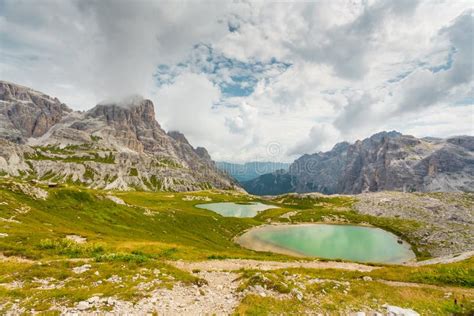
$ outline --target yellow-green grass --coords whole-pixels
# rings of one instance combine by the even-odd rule
[[[355,280],[362,279],[363,276],[368,276],[375,280],[379,279],[390,281],[397,281],[411,283],[420,283],[432,285],[440,285],[453,286],[469,288],[474,288],[474,258],[470,258],[462,261],[446,264],[441,264],[422,266],[406,266],[388,265],[375,269],[370,272],[365,272],[336,269],[313,269],[295,268],[275,270],[270,272],[262,272],[258,270],[248,270],[244,271],[243,277],[250,286],[252,282],[260,282],[262,278],[254,277],[265,275],[270,281],[274,279],[275,283],[289,274],[300,274],[312,278],[319,278],[335,280]]]
[[[26,258],[32,261],[0,260],[0,283],[6,284],[25,279],[24,288],[16,289],[0,286],[0,303],[12,303],[18,298],[25,307],[46,310],[56,301],[69,305],[98,293],[134,300],[140,295],[135,289],[137,280],[133,281],[133,276],[140,272],[149,280],[163,277],[150,274],[156,267],[174,278],[163,278],[159,286],[171,286],[175,281],[200,282],[194,276],[171,267],[164,262],[168,260],[199,260],[229,258],[244,258],[285,261],[302,259],[276,254],[247,250],[234,243],[233,239],[248,229],[269,222],[318,222],[333,218],[352,223],[368,223],[391,231],[410,242],[416,250],[417,240],[408,233],[423,224],[418,222],[361,215],[352,210],[354,199],[350,197],[320,197],[298,198],[291,195],[270,200],[265,200],[238,192],[211,190],[185,193],[169,192],[108,192],[67,185],[51,188],[42,187],[50,193],[46,200],[35,199],[13,188],[10,181],[0,181],[0,232],[8,235],[0,239],[0,253],[6,256]],[[463,309],[444,297],[442,286],[462,299],[462,294],[472,300],[473,274],[473,259],[458,263],[420,267],[384,266],[369,273],[329,269],[323,270],[295,269],[264,272],[276,285],[288,273],[307,277],[351,282],[351,290],[346,294],[334,291],[323,297],[317,298],[318,306],[305,298],[302,302],[290,297],[287,302],[249,295],[238,308],[238,313],[260,314],[297,313],[318,308],[335,310],[342,306],[361,308],[375,299],[391,304],[406,306],[436,314],[464,311],[469,304],[465,302]],[[239,202],[259,201],[280,206],[260,213],[254,218],[236,218],[224,217],[211,211],[195,208],[196,204],[206,203],[207,199],[217,202]],[[61,289],[39,290],[34,278],[42,279],[52,277],[58,282],[68,280]],[[365,275],[380,280],[422,283],[422,287],[392,286],[378,282],[364,282],[360,279]],[[83,274],[77,275],[71,269],[87,262],[70,261],[72,257],[87,259],[92,268]],[[93,284],[99,280],[115,274],[123,277],[122,288],[113,283]],[[247,271],[243,273],[243,288],[260,281],[254,278],[256,271]],[[81,245],[65,238],[69,234],[87,238],[87,242]],[[320,288],[308,287],[305,297],[311,297],[322,292]],[[107,198],[110,193],[128,203],[122,206]],[[274,290],[284,293],[289,292],[296,285],[289,283],[288,288],[273,286]],[[297,212],[290,220],[280,216],[290,211]],[[429,255],[417,252],[419,258]]]
[[[338,287],[336,282],[326,282],[313,285],[304,291],[304,297],[302,301],[292,296],[284,299],[278,299],[271,297],[261,297],[257,295],[247,295],[236,309],[235,314],[242,315],[296,315],[321,313],[327,315],[344,315],[359,311],[369,312],[374,311],[385,312],[384,304],[413,309],[421,315],[472,315],[474,306],[472,302],[474,298],[474,294],[463,289],[451,288],[444,288],[393,286],[378,282],[351,281],[349,289],[345,293],[343,285]],[[446,293],[451,293],[449,298]]]
[[[468,315],[474,311],[474,258],[459,262],[420,267],[388,266],[368,272],[347,271],[335,269],[289,269],[270,271],[247,270],[242,272],[240,291],[258,285],[277,293],[288,294],[283,300],[250,295],[245,298],[237,309],[236,314],[299,314],[311,312],[331,312],[335,314],[346,314],[357,311],[383,311],[383,304],[394,305],[414,309],[422,315],[447,315],[451,314]],[[301,301],[291,294],[296,289],[304,295]],[[364,277],[370,277],[371,281],[364,281]]]
[[[17,300],[22,307],[39,311],[50,309],[53,305],[72,306],[77,302],[87,299],[95,295],[106,297],[112,296],[129,301],[136,301],[154,289],[161,287],[170,287],[176,282],[182,282],[186,284],[200,284],[201,280],[190,274],[156,260],[138,261],[129,261],[124,255],[115,257],[110,257],[99,262],[93,261],[69,261],[65,260],[40,262],[32,262],[4,261],[0,262],[0,307],[4,304],[4,312]],[[73,272],[73,267],[79,267],[88,263],[92,267],[87,271],[80,274]],[[151,282],[145,291],[138,291],[136,285]],[[50,280],[45,289],[41,287],[41,280]],[[114,276],[121,278],[119,282],[106,281]],[[21,288],[15,288],[16,281],[21,283]],[[58,288],[48,288],[49,284]]]
[[[409,233],[420,227],[422,223],[402,219],[378,217],[360,214],[352,210],[354,199],[350,197],[316,197],[300,198],[289,196],[272,200],[261,200],[256,197],[236,192],[211,190],[185,193],[167,192],[107,192],[68,185],[55,188],[47,188],[50,196],[45,200],[34,199],[22,193],[9,191],[8,183],[3,183],[0,189],[0,200],[4,202],[0,207],[0,218],[9,219],[12,215],[17,222],[0,222],[1,232],[9,234],[7,238],[0,238],[0,250],[6,255],[16,255],[31,258],[37,258],[62,255],[73,256],[90,256],[96,254],[90,249],[82,253],[71,251],[58,253],[57,249],[41,247],[41,243],[61,240],[68,234],[80,235],[87,238],[89,246],[93,245],[103,252],[112,251],[140,251],[150,255],[175,259],[201,260],[208,258],[247,258],[291,260],[288,256],[253,251],[242,248],[233,242],[234,238],[252,227],[269,222],[289,222],[289,219],[280,216],[288,211],[297,212],[291,218],[291,222],[318,222],[334,219],[352,223],[368,223],[393,232],[411,243],[418,259],[430,257],[428,252],[418,251],[418,240]],[[224,217],[211,211],[195,208],[196,204],[205,203],[205,199],[210,199],[214,202],[229,201],[241,203],[252,201],[259,201],[280,207],[261,212],[254,218],[240,218]],[[106,194],[113,194],[125,201],[128,205],[119,205],[106,198]],[[23,215],[14,210],[22,208],[31,210]]]
[[[115,251],[140,251],[154,257],[165,257],[169,259],[206,259],[210,257],[284,257],[258,253],[242,248],[231,241],[234,236],[253,226],[260,224],[258,220],[223,217],[213,212],[193,207],[200,201],[185,201],[185,196],[209,196],[215,201],[228,200],[242,201],[249,200],[250,196],[227,194],[208,191],[196,193],[146,193],[142,192],[114,193],[130,205],[119,205],[106,198],[106,192],[73,187],[48,189],[49,195],[46,200],[34,199],[22,193],[14,192],[4,188],[0,190],[0,218],[14,220],[0,222],[1,233],[7,233],[8,237],[0,238],[0,251],[7,256],[20,256],[33,259],[56,257],[92,257],[97,254]],[[87,246],[65,247],[63,239],[68,235],[79,235],[87,238]],[[28,211],[17,211],[21,209]]]

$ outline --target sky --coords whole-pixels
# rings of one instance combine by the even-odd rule
[[[214,160],[235,162],[256,161],[292,161],[303,154],[329,150],[338,142],[362,139],[382,130],[395,130],[418,137],[431,136],[474,135],[474,94],[473,65],[474,17],[473,2],[469,0],[408,0],[386,1],[380,0],[354,1],[330,0],[295,2],[226,1],[60,0],[0,0],[0,79],[22,84],[56,97],[76,110],[87,110],[104,100],[138,94],[153,101],[157,120],[165,130],[180,130],[193,145],[206,147]]]

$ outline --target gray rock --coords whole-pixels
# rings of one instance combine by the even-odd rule
[[[240,189],[237,183],[222,171],[218,170],[205,149],[201,147],[194,148],[180,132],[166,133],[155,119],[154,105],[151,101],[136,96],[113,102],[103,102],[86,112],[74,112],[58,100],[31,89],[10,83],[0,81],[0,171],[15,176],[35,177],[39,178],[53,174],[59,183],[73,181],[94,188],[126,190],[138,188],[147,191],[171,190],[176,191],[190,191],[213,188],[224,189]]]
[[[74,273],[78,274],[82,274],[82,273],[86,272],[91,269],[91,265],[90,264],[86,264],[78,267],[75,267],[72,269]]]
[[[383,306],[386,308],[388,316],[419,316],[420,314],[415,311],[411,309],[398,307],[399,306],[393,306],[386,304]]]
[[[353,144],[345,143],[337,144],[331,151],[304,155],[292,163],[288,171],[280,171],[264,175],[243,184],[245,189],[250,193],[263,195],[293,192],[303,193],[308,192],[319,192],[327,194],[343,193],[348,194],[389,190],[402,191],[444,191],[453,192],[474,190],[474,137],[470,136],[453,137],[445,140],[426,138],[420,139],[393,131],[379,133]]]
[[[302,292],[299,290],[295,288],[290,292],[294,295],[292,296],[294,296],[300,301],[302,301],[304,297]]]
[[[29,88],[3,81],[0,81],[0,137],[4,137],[12,141],[23,144],[28,137],[38,137],[44,135],[53,125],[57,123],[72,110],[55,98],[52,98],[42,93]]]
[[[100,301],[100,297],[98,296],[94,296],[90,298],[86,301],[88,302],[92,305],[98,303]]]
[[[76,307],[79,311],[83,311],[89,309],[91,306],[89,302],[85,301],[80,301],[77,305]]]

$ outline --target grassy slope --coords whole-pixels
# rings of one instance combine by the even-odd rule
[[[293,269],[264,272],[260,271],[245,271],[243,275],[244,282],[242,288],[258,284],[281,293],[289,293],[297,287],[306,297],[301,302],[290,296],[284,301],[278,301],[271,298],[265,298],[253,295],[246,298],[238,308],[239,313],[254,314],[276,314],[288,312],[297,313],[302,313],[309,310],[321,312],[333,311],[375,310],[385,303],[414,309],[422,315],[428,314],[441,315],[452,314],[467,315],[474,310],[474,258],[461,262],[443,265],[426,266],[417,268],[400,266],[396,267],[389,266],[367,273],[329,269],[322,270],[312,269]],[[391,286],[387,285],[382,281],[393,281],[406,283]],[[363,276],[369,276],[374,281],[363,281]],[[325,280],[311,284],[308,280]]]
[[[281,208],[268,210],[253,218],[227,218],[210,211],[194,208],[195,204],[204,203],[200,200],[186,201],[185,196],[202,197],[210,197],[213,202],[226,201],[246,202],[255,198],[250,196],[227,192],[207,191],[188,193],[180,193],[114,192],[130,206],[119,205],[105,198],[106,192],[70,187],[49,189],[49,196],[46,201],[34,199],[21,193],[12,192],[7,188],[0,189],[0,198],[8,204],[0,206],[0,217],[7,218],[13,215],[21,224],[10,223],[3,231],[11,236],[0,239],[0,247],[5,254],[36,258],[55,255],[37,247],[43,239],[60,239],[69,234],[75,234],[87,237],[90,242],[102,244],[110,250],[127,251],[142,251],[154,255],[165,255],[177,259],[204,259],[210,256],[258,258],[262,259],[278,257],[282,259],[287,257],[256,252],[243,249],[232,242],[232,238],[253,226],[262,224],[268,221],[288,222],[288,219],[279,217],[285,212],[298,210],[296,215],[290,219],[294,222],[316,222],[324,220],[346,221],[353,223],[367,223],[387,229],[406,239],[416,248],[416,240],[410,239],[407,233],[422,224],[411,221],[362,215],[351,210],[353,199],[346,197],[299,199],[288,197],[282,200],[265,201],[277,205]],[[15,215],[14,210],[22,207],[32,209],[28,213]],[[419,258],[428,257],[426,253],[417,253]]]
[[[55,261],[45,262],[41,264],[25,262],[12,262],[6,261],[0,263],[0,283],[10,283],[21,279],[22,289],[0,287],[0,311],[2,311],[1,303],[7,303],[5,310],[15,301],[20,302],[22,307],[38,311],[47,310],[54,304],[69,305],[89,298],[99,293],[104,296],[115,296],[121,299],[134,301],[146,295],[134,289],[140,282],[153,282],[147,290],[149,291],[161,287],[171,287],[174,283],[179,281],[188,284],[199,284],[200,280],[192,275],[165,264],[157,260],[134,260],[135,256],[129,256],[130,261],[123,257],[99,262],[93,261],[87,263],[91,265],[91,269],[81,274],[74,273],[72,269],[83,265],[87,262],[63,261]],[[50,280],[47,285],[62,285],[56,288],[39,289],[41,280]],[[120,277],[122,282],[118,283],[104,281],[112,277]],[[140,274],[139,278],[135,277]]]
[[[223,255],[239,255],[250,252],[240,249],[231,242],[232,237],[239,232],[258,223],[251,219],[242,220],[218,216],[211,212],[194,208],[195,201],[182,201],[183,194],[174,194],[171,198],[169,193],[118,193],[117,195],[129,203],[135,203],[148,209],[148,216],[145,208],[119,205],[104,197],[106,193],[72,188],[49,189],[50,195],[46,201],[33,199],[20,193],[13,193],[3,189],[0,193],[1,199],[9,204],[0,206],[1,217],[7,218],[14,214],[13,208],[27,207],[31,209],[28,213],[16,215],[15,219],[22,224],[10,223],[4,226],[3,232],[8,233],[9,237],[0,239],[0,246],[5,255],[17,255],[29,258],[45,258],[58,255],[53,248],[50,252],[39,244],[47,239],[58,240],[69,234],[74,234],[86,237],[90,243],[102,245],[109,251],[145,251],[150,254],[167,256],[171,258],[205,258],[216,253]]]
[[[370,223],[392,231],[416,245],[416,240],[406,239],[406,233],[421,223],[361,215],[350,210],[353,200],[349,197],[298,199],[290,197],[265,202],[276,204],[282,208],[269,210],[252,219],[226,218],[210,211],[194,208],[195,204],[204,203],[199,197],[210,197],[213,202],[224,201],[249,202],[253,197],[232,192],[205,191],[190,193],[178,193],[114,192],[116,196],[124,200],[129,206],[119,205],[106,198],[106,192],[74,187],[50,188],[48,200],[36,200],[22,193],[10,191],[8,183],[3,183],[0,190],[0,217],[6,219],[11,218],[15,221],[0,221],[0,232],[9,234],[0,240],[0,252],[7,256],[19,256],[37,261],[41,260],[44,264],[38,265],[32,262],[15,263],[0,261],[0,283],[8,283],[20,279],[27,280],[22,290],[0,287],[0,303],[28,297],[24,304],[40,309],[47,309],[52,298],[70,303],[84,299],[97,292],[109,295],[116,294],[123,297],[132,297],[137,294],[132,289],[134,282],[132,277],[138,270],[158,268],[167,272],[175,281],[198,282],[195,277],[166,265],[162,260],[175,259],[200,260],[211,258],[249,258],[265,260],[293,260],[287,256],[256,252],[244,249],[233,243],[232,239],[250,227],[264,223],[269,220],[285,222],[289,220],[279,216],[287,211],[298,211],[291,221],[319,221],[325,219],[344,220],[357,223]],[[372,272],[371,276],[382,279],[462,287],[473,287],[473,263],[471,259],[458,266],[454,264],[430,268],[387,267]],[[238,311],[251,313],[268,312],[288,312],[313,308],[305,302],[296,301],[275,303],[269,299],[249,296],[241,304]],[[361,283],[359,274],[328,270],[302,270],[295,273],[311,277],[315,276],[331,279],[350,278],[354,290],[378,293],[387,299],[391,297],[386,285]],[[433,289],[407,289],[401,286],[400,290],[423,292],[412,296],[413,305],[429,311],[420,303],[428,298],[438,301],[441,291]],[[102,278],[122,271],[126,286],[121,288],[108,284],[91,287],[92,283],[98,281],[94,271],[99,271]],[[39,278],[52,277],[58,280],[68,280],[64,289],[36,290],[35,276]],[[77,257],[94,258],[91,271],[80,275],[71,274],[71,268],[84,263],[78,262],[68,262],[64,259]],[[342,300],[339,292],[326,296],[347,305],[356,306],[362,302],[356,291]],[[87,237],[88,242],[84,245],[78,245],[63,238],[71,234]],[[436,305],[436,309],[443,312],[457,308],[447,303],[444,307]],[[170,282],[164,282],[159,286],[170,286]],[[187,201],[187,196],[193,196],[195,200]],[[402,300],[403,294],[392,296]],[[154,275],[145,273],[146,277],[152,279]],[[328,302],[327,309],[335,309]],[[78,284],[83,284],[81,290],[77,290]],[[419,258],[427,255],[418,253]],[[277,272],[274,277],[282,277]]]

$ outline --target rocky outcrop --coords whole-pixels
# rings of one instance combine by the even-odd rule
[[[422,224],[406,233],[413,240],[417,240],[417,251],[425,251],[434,256],[445,256],[451,254],[474,250],[474,214],[472,208],[474,197],[474,193],[409,193],[384,191],[386,192],[366,193],[357,195],[354,208],[357,212],[368,215],[411,220]]]
[[[73,112],[56,99],[52,99],[30,89],[3,82],[4,98],[10,101],[3,101],[2,107],[10,109],[14,103],[18,113],[32,112],[30,117],[11,119],[2,118],[0,140],[4,145],[0,151],[0,172],[16,176],[24,175],[46,181],[75,183],[97,188],[126,190],[130,189],[184,191],[214,188],[226,189],[239,188],[232,179],[216,168],[205,148],[194,148],[180,132],[166,133],[156,121],[153,102],[134,95],[123,100],[103,102],[86,112]],[[45,128],[33,127],[30,134],[28,125],[22,130],[8,127],[17,123],[22,126],[23,122],[32,121],[35,116],[30,106],[49,117],[45,124],[33,125]],[[54,100],[52,103],[33,101],[32,95],[39,95],[45,100]]]
[[[463,136],[446,139],[426,138],[420,139],[393,131],[379,133],[361,141],[357,141],[353,144],[343,143],[337,144],[331,151],[302,156],[291,165],[287,173],[275,173],[261,176],[256,179],[243,184],[248,192],[260,195],[291,192],[319,192],[329,194],[339,193],[352,194],[387,190],[404,191],[446,191],[450,192],[463,191],[474,191],[474,137],[468,136]]]
[[[66,105],[62,103],[56,98],[52,98],[40,92],[18,85],[2,81],[0,81],[0,136],[17,143],[24,143],[26,138],[33,137],[38,137],[44,135],[53,125],[57,123],[66,115],[72,111]]]

